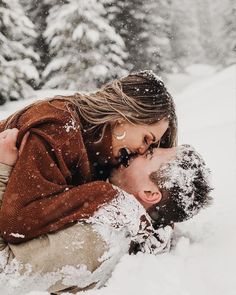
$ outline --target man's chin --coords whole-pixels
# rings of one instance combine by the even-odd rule
[[[120,179],[119,175],[120,176],[119,170],[116,168],[114,168],[111,173],[109,177],[109,181],[112,185],[113,184],[117,186],[121,186],[119,185]]]

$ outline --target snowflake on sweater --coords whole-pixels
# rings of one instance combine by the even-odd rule
[[[65,124],[64,128],[65,128],[67,133],[68,133],[72,130],[77,130],[78,126],[77,128],[76,123],[72,118],[70,121]]]

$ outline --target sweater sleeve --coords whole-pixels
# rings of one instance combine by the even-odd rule
[[[84,167],[86,162],[85,158],[87,154],[81,141],[82,136],[74,124],[64,126],[64,125],[55,121],[53,122],[45,122],[30,129],[30,135],[24,148],[11,174],[4,196],[2,203],[2,208],[0,214],[0,227],[1,233],[5,240],[10,243],[20,243],[50,232],[54,232],[72,224],[78,220],[91,216],[100,206],[113,198],[118,193],[113,188],[111,184],[101,181],[95,181],[86,183],[82,179],[82,173],[86,170]],[[72,179],[75,175],[82,180],[77,179],[78,186],[73,185]]]

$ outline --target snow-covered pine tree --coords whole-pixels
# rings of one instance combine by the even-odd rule
[[[23,9],[18,0],[0,0],[0,104],[3,104],[7,100],[17,100],[26,96],[28,91],[32,90],[31,86],[38,81],[38,72],[34,64],[39,58],[38,54],[32,49],[32,40],[36,35],[33,24],[24,13]]]
[[[210,63],[216,64],[224,66],[235,62],[236,60],[236,4],[235,0],[227,0],[223,1],[219,0],[211,1],[213,0],[197,0],[198,7],[197,8],[199,17],[200,29],[200,39],[206,58],[205,62]]]
[[[225,58],[223,62],[224,65],[228,65],[231,64],[236,63],[236,1],[234,0],[228,0],[224,15],[224,27],[223,25],[224,31],[224,35],[221,42],[225,42],[224,53]]]
[[[203,57],[202,62],[206,63],[215,64],[216,62],[216,50],[214,42],[214,29],[213,24],[212,22],[214,18],[214,14],[211,8],[211,6],[212,0],[196,0],[197,5],[196,6],[197,11],[197,15],[199,22],[199,40],[204,53]]]
[[[200,36],[199,25],[196,7],[197,3],[192,1],[186,0],[176,0],[172,2],[172,35],[173,39],[171,43],[172,45],[173,58],[176,64],[179,68],[183,70],[187,65],[194,63],[201,62],[204,54],[200,41]]]
[[[145,32],[143,33],[147,35],[147,44],[144,51],[144,55],[148,57],[147,62],[148,68],[156,72],[171,72],[174,65],[172,54],[171,41],[172,37],[171,16],[171,6],[172,0],[149,0],[144,2],[143,6],[146,16],[147,20],[144,25]]]
[[[163,71],[170,71],[172,62],[170,40],[171,25],[170,24],[170,4],[171,0],[148,0],[144,1],[140,0],[131,0],[127,1],[117,0],[101,0],[106,8],[108,18],[110,19],[112,24],[122,37],[128,51],[128,61],[127,66],[129,70],[134,71],[142,69],[151,69],[156,72]]]
[[[50,10],[47,19],[47,28],[44,34],[47,41],[52,58],[45,70],[43,74],[45,83],[44,87],[55,88],[64,88],[74,90],[90,90],[115,77],[126,74],[124,61],[126,57],[125,46],[122,38],[118,35],[105,16],[106,12],[103,5],[97,0],[69,0],[64,3],[55,4]]]
[[[147,45],[148,39],[148,35],[145,31],[145,23],[147,20],[145,12],[143,8],[143,0],[130,0],[126,1],[120,0],[99,0],[104,4],[107,14],[107,18],[110,20],[111,24],[120,35],[124,41],[128,52],[128,57],[126,65],[129,71],[134,71],[139,70],[144,68],[148,68],[148,63],[147,65],[148,57],[144,53]]]
[[[214,49],[212,52],[216,64],[223,66],[236,62],[236,47],[235,49],[236,43],[236,20],[235,22],[236,16],[236,4],[235,0],[227,0],[223,1],[219,0],[209,1],[210,5],[211,16],[212,26],[212,42]]]
[[[40,0],[30,0],[32,1],[24,0],[20,0],[24,8],[25,12],[35,26],[35,30],[37,33],[37,35],[33,42],[34,50],[39,54],[40,58],[40,59],[36,65],[40,75],[41,75],[47,64],[49,63],[50,59],[49,51],[48,46],[43,35],[44,32],[46,28],[46,21],[48,14],[49,9],[54,5],[56,4],[56,1]]]

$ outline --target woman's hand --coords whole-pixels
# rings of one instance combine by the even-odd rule
[[[19,152],[16,147],[16,143],[19,130],[15,128],[11,129],[8,129],[0,133],[0,163],[5,164],[10,166],[14,166],[17,160],[19,154],[23,148],[25,144],[28,137],[28,133],[25,135],[22,141],[21,146]]]
[[[6,164],[10,166],[14,166],[18,157],[18,151],[16,147],[16,142],[18,134],[18,129],[14,128],[15,129],[8,129],[0,133],[0,163]]]

